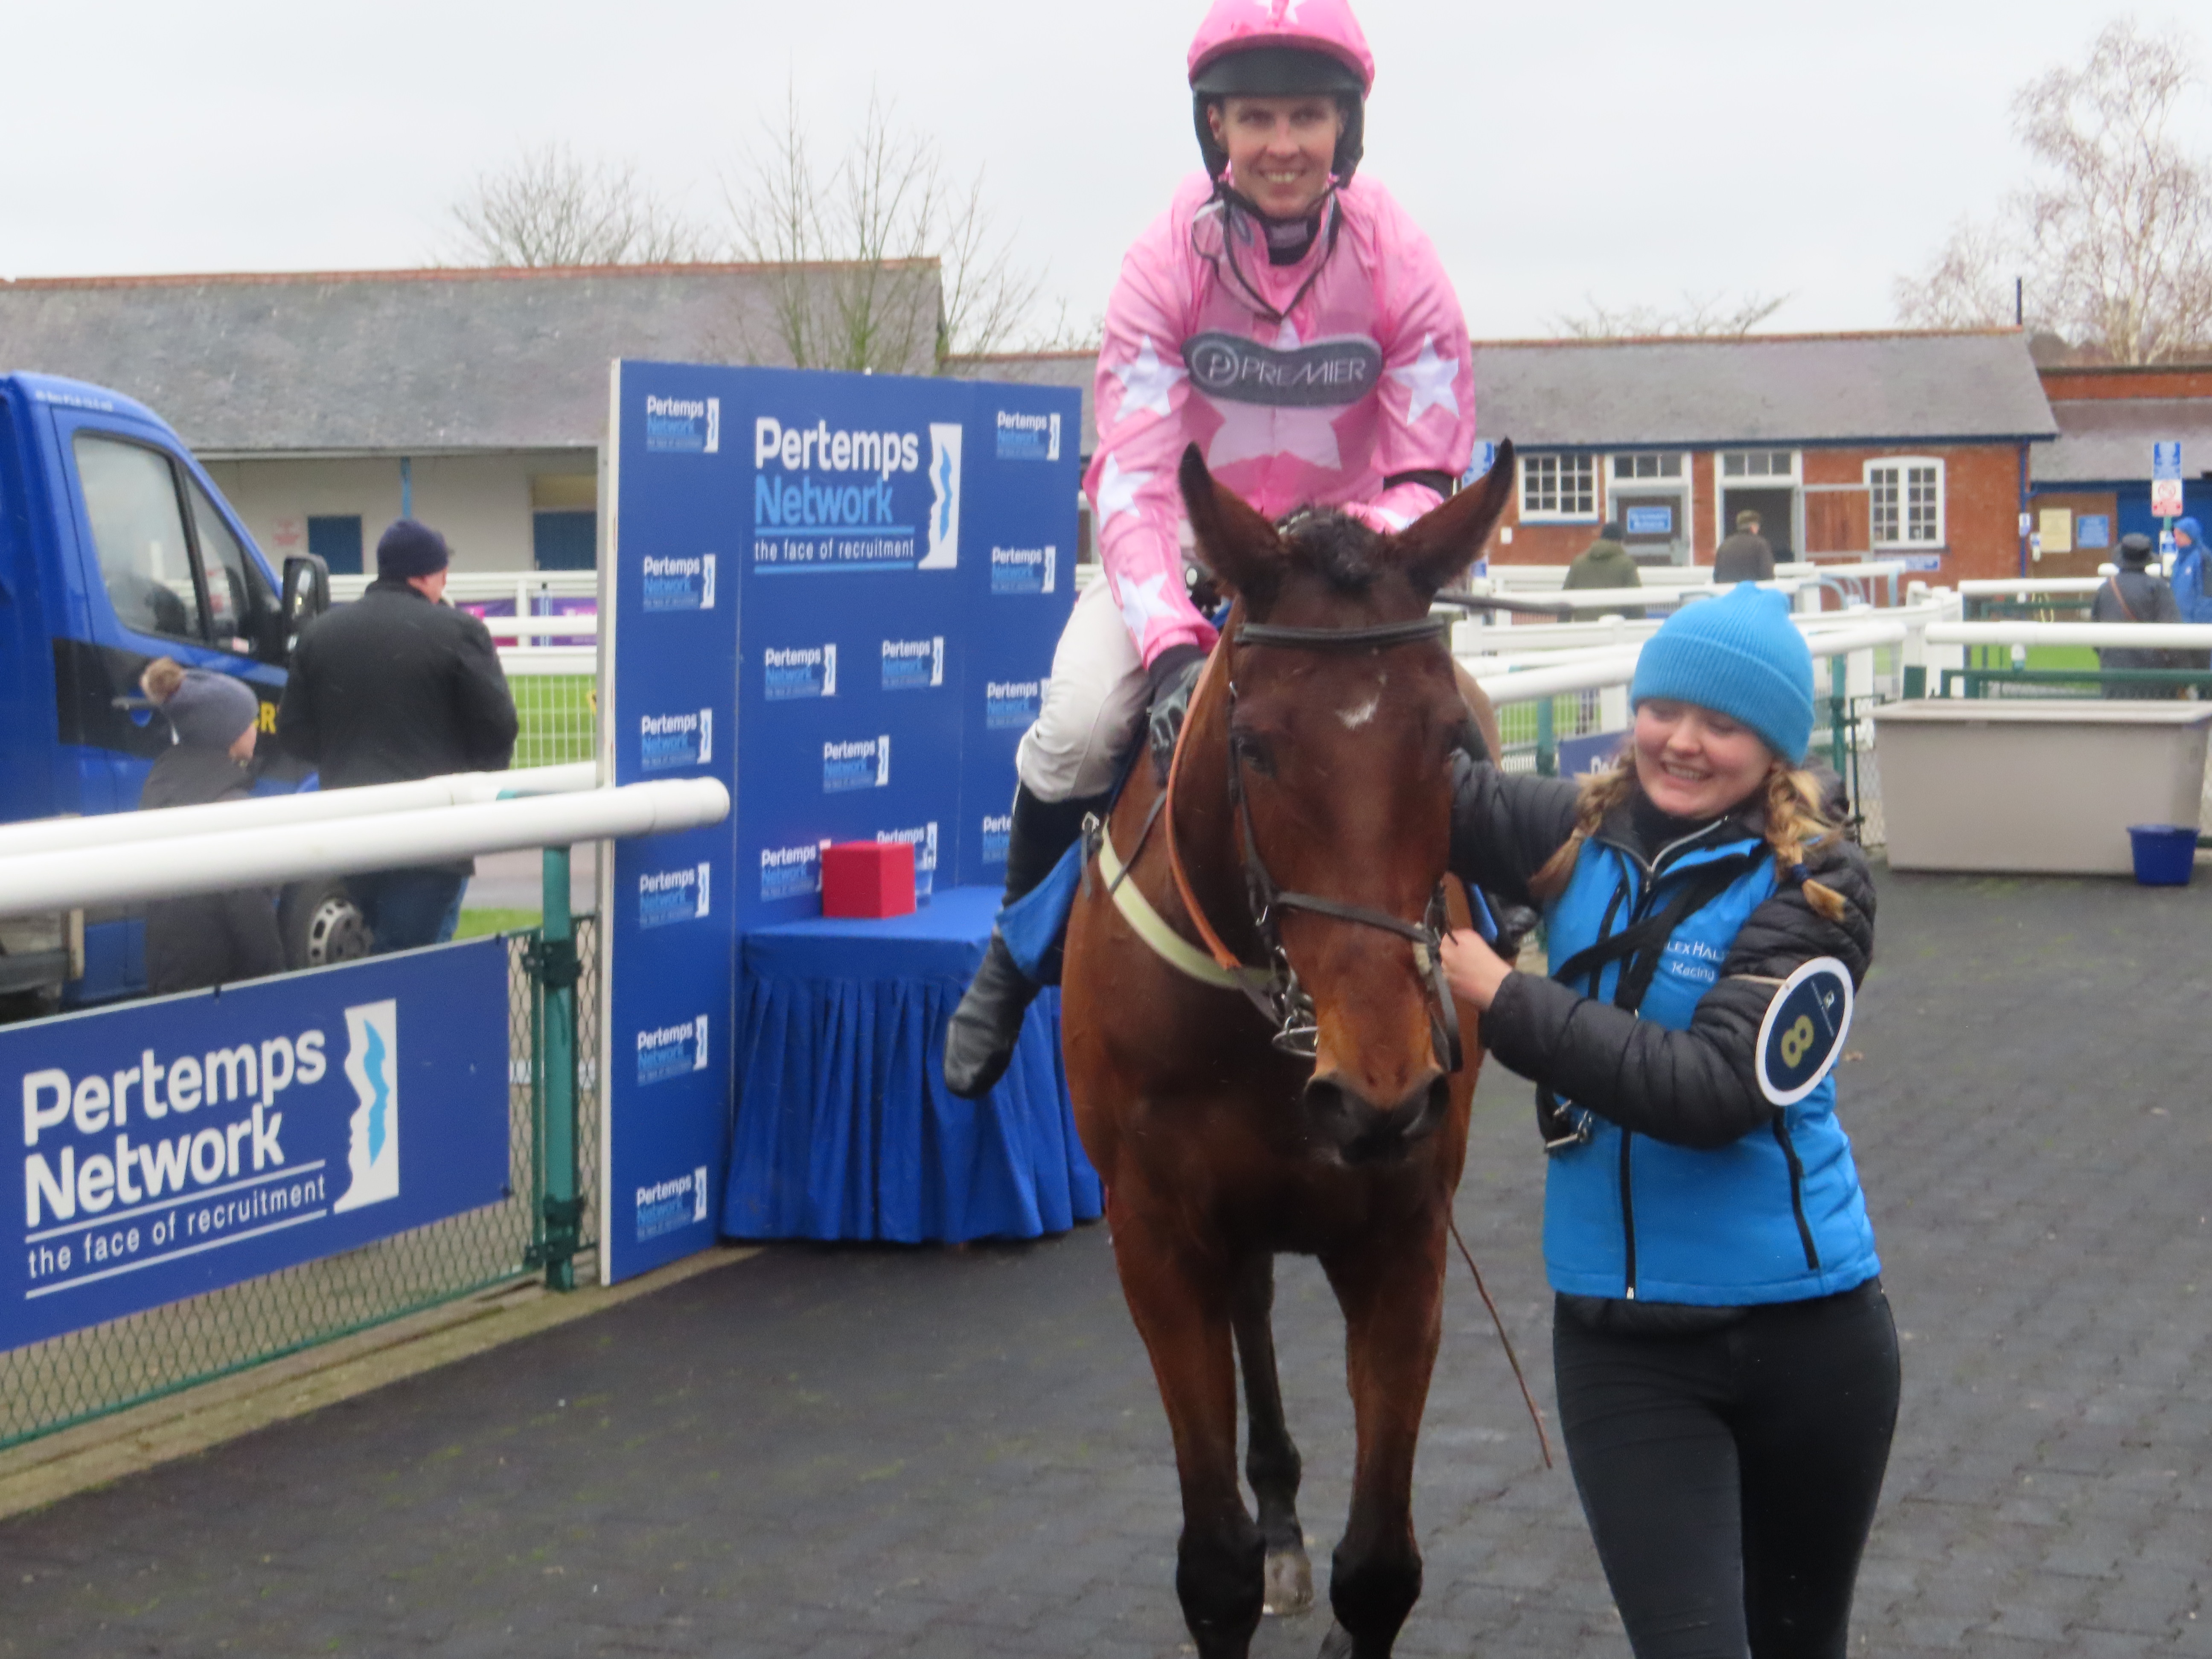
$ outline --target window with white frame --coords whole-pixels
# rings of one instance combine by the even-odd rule
[[[1684,474],[1683,458],[1680,453],[1661,454],[1645,453],[1616,454],[1612,459],[1612,477],[1616,483],[1628,483],[1642,480],[1680,480]]]
[[[1521,459],[1521,515],[1523,520],[1593,520],[1597,517],[1596,458],[1586,455],[1531,454]]]
[[[1899,458],[1869,463],[1864,471],[1869,491],[1871,542],[1875,549],[1941,546],[1945,543],[1944,463],[1936,459]]]
[[[1761,477],[1790,478],[1796,477],[1796,453],[1791,450],[1726,452],[1721,458],[1722,476],[1726,478],[1750,478]]]

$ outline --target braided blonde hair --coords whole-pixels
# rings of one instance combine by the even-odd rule
[[[1770,768],[1764,783],[1765,839],[1776,860],[1778,880],[1786,882],[1800,875],[1808,852],[1834,842],[1842,831],[1825,816],[1820,785],[1810,772],[1776,759]],[[1582,785],[1574,830],[1569,839],[1529,880],[1530,892],[1541,901],[1554,898],[1565,888],[1583,847],[1610,813],[1640,793],[1632,751],[1626,751],[1611,770],[1592,775]],[[1833,889],[1807,878],[1800,884],[1808,904],[1826,921],[1841,921],[1846,902]]]

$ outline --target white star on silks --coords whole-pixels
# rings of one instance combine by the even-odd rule
[[[1455,416],[1460,412],[1455,383],[1459,367],[1456,362],[1442,359],[1435,351],[1432,336],[1425,334],[1419,358],[1411,365],[1387,371],[1391,377],[1410,388],[1409,422],[1418,421],[1429,408],[1440,405],[1446,407]]]
[[[1109,455],[1100,478],[1097,504],[1101,531],[1121,514],[1135,512],[1135,498],[1139,489],[1154,476],[1149,471],[1123,472],[1115,456]]]
[[[1223,401],[1213,405],[1223,417],[1222,424],[1208,441],[1206,457],[1209,466],[1218,469],[1238,461],[1270,459],[1279,455],[1293,457],[1334,471],[1342,465],[1333,420],[1339,410],[1326,407],[1278,409],[1265,405]]]
[[[1187,369],[1162,361],[1149,334],[1142,337],[1139,350],[1127,364],[1110,371],[1122,383],[1124,396],[1120,412],[1125,416],[1133,410],[1145,410],[1166,418],[1171,412],[1170,394],[1174,386],[1188,377]]]
[[[1174,621],[1178,612],[1164,593],[1168,573],[1161,572],[1141,582],[1118,578],[1119,607],[1127,629],[1141,650],[1149,623],[1154,617]]]

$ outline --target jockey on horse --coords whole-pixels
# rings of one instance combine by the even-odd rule
[[[1198,142],[1206,164],[1130,250],[1108,308],[1095,395],[1100,440],[1086,481],[1104,576],[1079,598],[1058,646],[1040,716],[1020,743],[1005,894],[1009,905],[1042,882],[1075,840],[1087,815],[1103,811],[1140,728],[1176,725],[1215,631],[1188,595],[1177,463],[1187,444],[1198,444],[1214,477],[1273,519],[1309,506],[1334,507],[1382,532],[1399,531],[1439,503],[1468,465],[1476,425],[1470,347],[1460,305],[1430,241],[1382,186],[1356,176],[1374,61],[1346,0],[1215,0],[1190,47],[1188,63]],[[955,1095],[980,1097],[1002,1077],[1037,986],[995,931],[984,962],[950,1024],[944,1075]]]

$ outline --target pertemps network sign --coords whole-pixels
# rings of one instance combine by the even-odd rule
[[[866,570],[948,570],[957,568],[959,550],[963,427],[958,423],[928,422],[926,430],[833,428],[822,418],[807,426],[763,414],[753,423],[752,568],[760,574],[799,574]]]
[[[459,949],[362,965],[14,1028],[0,1035],[0,1096],[18,1116],[15,1194],[22,1228],[9,1297],[0,1304],[0,1345],[31,1340],[367,1242],[498,1198],[506,1174],[504,953]],[[482,1152],[454,1203],[454,1135]],[[495,1034],[481,1042],[461,1027],[489,1014]],[[416,1161],[403,1164],[403,1146],[420,1136]]]

